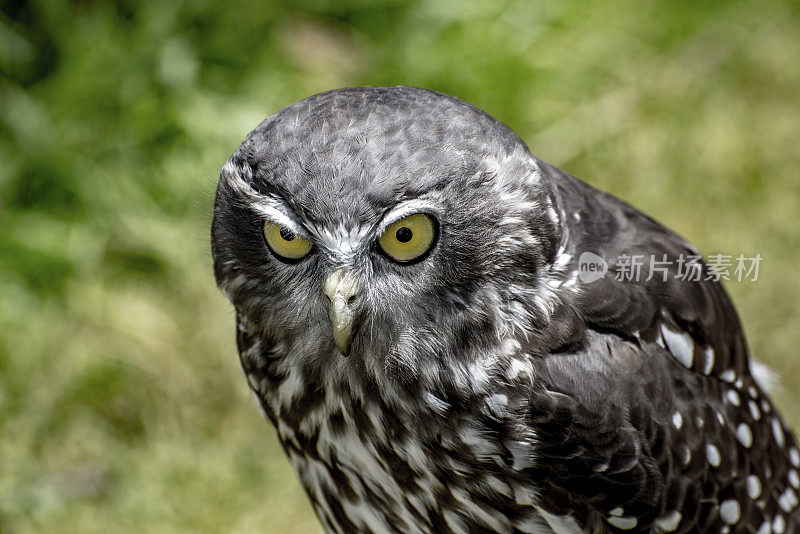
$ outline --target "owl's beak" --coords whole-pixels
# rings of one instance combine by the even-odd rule
[[[340,269],[329,274],[324,283],[323,290],[329,301],[329,317],[336,346],[340,353],[345,356],[349,353],[356,307],[361,295],[361,284],[350,270]]]

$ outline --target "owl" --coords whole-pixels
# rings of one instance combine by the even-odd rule
[[[475,107],[448,95],[412,87],[367,87],[327,91],[286,107],[259,124],[224,164],[217,189],[211,235],[216,282],[236,309],[237,346],[243,371],[261,409],[272,424],[324,530],[335,533],[475,533],[735,532],[764,534],[800,532],[800,455],[797,444],[757,376],[737,314],[717,277],[690,244],[639,211],[535,157],[509,128]],[[631,258],[657,258],[630,276],[617,276]]]

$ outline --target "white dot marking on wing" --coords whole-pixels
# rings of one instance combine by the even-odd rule
[[[730,383],[731,383],[735,382],[736,378],[736,374],[734,370],[733,369],[729,369],[720,374],[719,378],[723,381]]]
[[[757,421],[761,419],[761,413],[757,405],[754,401],[750,400],[752,401],[748,401],[748,408],[749,406],[750,413],[753,418],[753,419]]]
[[[753,440],[752,432],[748,424],[742,423],[737,426],[736,435],[738,440],[744,447],[749,448],[752,446]]]
[[[789,452],[790,460],[793,466],[800,468],[800,452],[797,448],[793,447],[789,450]]]
[[[656,525],[664,532],[671,532],[676,531],[678,527],[682,518],[682,514],[677,511],[673,511],[661,517],[655,521]]]
[[[691,368],[693,361],[694,344],[691,337],[687,334],[676,333],[670,330],[663,324],[660,331],[670,353],[683,365],[688,368]]]
[[[798,503],[797,496],[791,488],[789,488],[780,495],[778,499],[778,503],[781,509],[788,513],[792,511]]]
[[[706,357],[702,371],[705,375],[709,375],[712,371],[714,366],[715,360],[715,354],[713,349],[709,345],[704,351]]]
[[[733,525],[737,523],[741,516],[741,509],[739,503],[736,501],[731,499],[722,502],[719,511],[720,517],[727,525]]]
[[[795,488],[800,488],[800,475],[797,470],[793,469],[789,471],[788,476],[789,481],[791,485]]]
[[[719,466],[721,462],[721,456],[719,451],[717,447],[711,444],[706,444],[706,453],[707,459],[710,464],[715,467]]]
[[[611,525],[619,529],[624,530],[630,530],[636,527],[638,523],[637,519],[633,517],[610,517],[606,519]]]
[[[785,437],[782,426],[780,422],[777,418],[772,418],[771,424],[772,428],[773,435],[779,447],[785,447]]]
[[[747,493],[750,498],[754,500],[761,496],[762,490],[762,486],[759,478],[754,475],[748,476],[746,481]]]
[[[683,419],[682,415],[678,412],[675,412],[672,417],[672,422],[676,429],[681,429],[683,425]]]

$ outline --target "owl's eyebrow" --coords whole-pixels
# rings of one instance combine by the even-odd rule
[[[373,233],[377,235],[381,235],[389,225],[407,216],[418,213],[426,213],[438,217],[439,212],[438,205],[428,199],[416,198],[406,201],[402,201],[396,205],[387,210],[376,225]]]
[[[264,218],[278,225],[285,227],[304,238],[309,238],[309,233],[305,227],[297,221],[296,217],[291,210],[282,199],[271,196],[264,196],[257,201],[252,203],[251,205],[255,212]]]

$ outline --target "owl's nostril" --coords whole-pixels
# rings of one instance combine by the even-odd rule
[[[355,304],[359,297],[358,293],[348,295],[340,295],[345,301],[348,306],[352,306]],[[325,299],[329,305],[333,303],[333,299],[337,297],[337,295],[330,295],[325,292]]]
[[[323,292],[327,297],[329,305],[333,308],[339,307],[349,309],[355,307],[360,299],[361,291],[361,284],[351,270],[341,269],[331,273],[326,279],[323,286]]]

